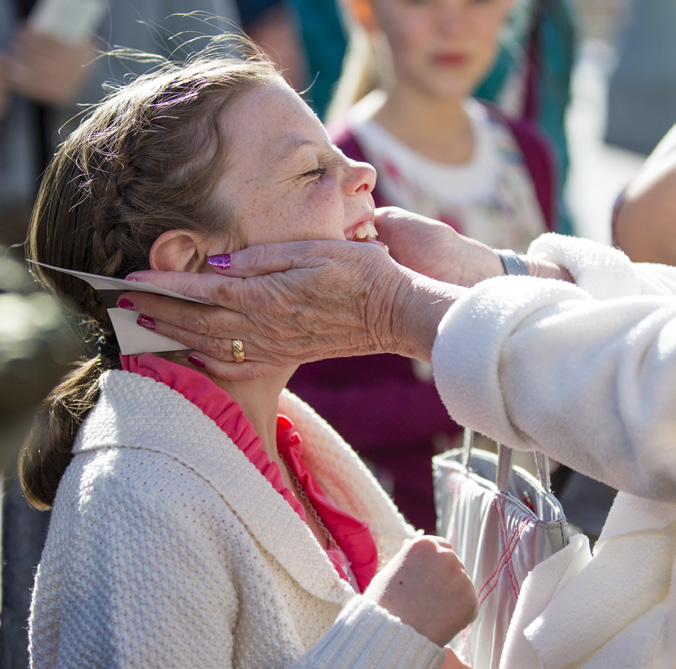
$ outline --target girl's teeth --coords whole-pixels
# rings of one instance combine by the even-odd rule
[[[358,228],[355,235],[355,238],[360,240],[367,239],[377,239],[377,232],[374,225],[371,223],[367,223]]]

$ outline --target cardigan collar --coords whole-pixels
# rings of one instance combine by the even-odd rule
[[[341,604],[355,592],[341,579],[307,525],[288,504],[282,503],[273,487],[215,422],[179,393],[153,379],[122,371],[108,371],[101,376],[99,400],[80,429],[73,453],[115,447],[137,448],[162,453],[181,462],[210,484],[266,551],[271,554],[299,585],[318,598]],[[363,464],[331,428],[308,407],[285,390],[280,399],[280,411],[289,416],[304,435],[304,455],[322,487],[337,505],[368,523],[378,546],[381,565],[392,557],[405,538],[413,533]],[[311,564],[302,570],[296,558],[300,551]]]
[[[112,447],[135,448],[158,452],[179,461],[208,483],[238,517],[261,546],[276,559],[289,575],[314,596],[341,605],[354,591],[338,574],[307,525],[290,506],[279,499],[279,494],[227,435],[197,407],[169,387],[150,378],[121,371],[108,371],[101,376],[98,402],[81,427],[73,450],[74,454]],[[303,569],[296,557],[300,553],[305,556]]]

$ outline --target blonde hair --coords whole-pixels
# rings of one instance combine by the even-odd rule
[[[384,40],[377,40],[366,31],[344,2],[339,2],[342,22],[345,27],[348,38],[347,45],[340,76],[337,81],[326,111],[325,118],[327,123],[342,116],[357,102],[373,90],[383,85],[383,72],[387,71],[385,51],[388,47]]]
[[[29,232],[28,257],[42,263],[121,278],[135,270],[147,269],[151,245],[163,231],[181,228],[222,233],[236,244],[240,233],[232,209],[214,200],[214,189],[227,170],[228,138],[222,135],[219,116],[233,100],[280,77],[272,62],[251,44],[241,39],[237,47],[245,50],[245,57],[216,57],[208,50],[183,65],[165,61],[155,70],[114,91],[96,107],[59,148],[45,174],[32,215]],[[98,379],[104,370],[119,367],[115,335],[105,306],[89,284],[65,274],[39,269],[40,278],[49,290],[86,320],[89,340],[102,339],[108,352],[80,364],[52,392],[45,402],[48,413],[46,429],[36,429],[19,456],[19,475],[28,501],[37,508],[51,507],[61,477],[72,456],[71,450],[78,428],[98,398]]]

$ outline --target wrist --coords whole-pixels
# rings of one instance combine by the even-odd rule
[[[392,342],[389,352],[431,363],[431,355],[439,324],[448,310],[466,289],[462,287],[438,281],[404,269],[405,273],[399,286],[393,303],[392,316]]]
[[[507,275],[522,275],[561,280],[573,283],[575,282],[567,269],[551,262],[535,259],[526,255],[518,255],[510,250],[496,250],[495,252],[500,260],[503,267],[503,273]]]

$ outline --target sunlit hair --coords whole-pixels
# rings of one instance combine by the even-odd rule
[[[147,269],[150,247],[161,233],[174,229],[217,231],[234,250],[240,243],[240,230],[231,205],[213,196],[220,179],[227,178],[229,137],[224,136],[220,119],[233,101],[246,92],[279,80],[280,75],[265,55],[244,39],[236,39],[237,55],[225,57],[210,49],[181,64],[138,53],[136,57],[155,62],[154,70],[115,90],[96,106],[58,149],[43,179],[31,219],[28,241],[28,257],[42,263],[120,278],[135,270]],[[38,269],[39,277],[51,292],[86,320],[89,340],[100,339],[107,353],[81,363],[47,398],[48,424],[44,432],[36,430],[20,455],[19,470],[26,497],[37,508],[51,507],[59,480],[70,459],[75,433],[98,396],[98,378],[105,369],[119,368],[115,336],[107,311],[90,284],[65,274]]]

